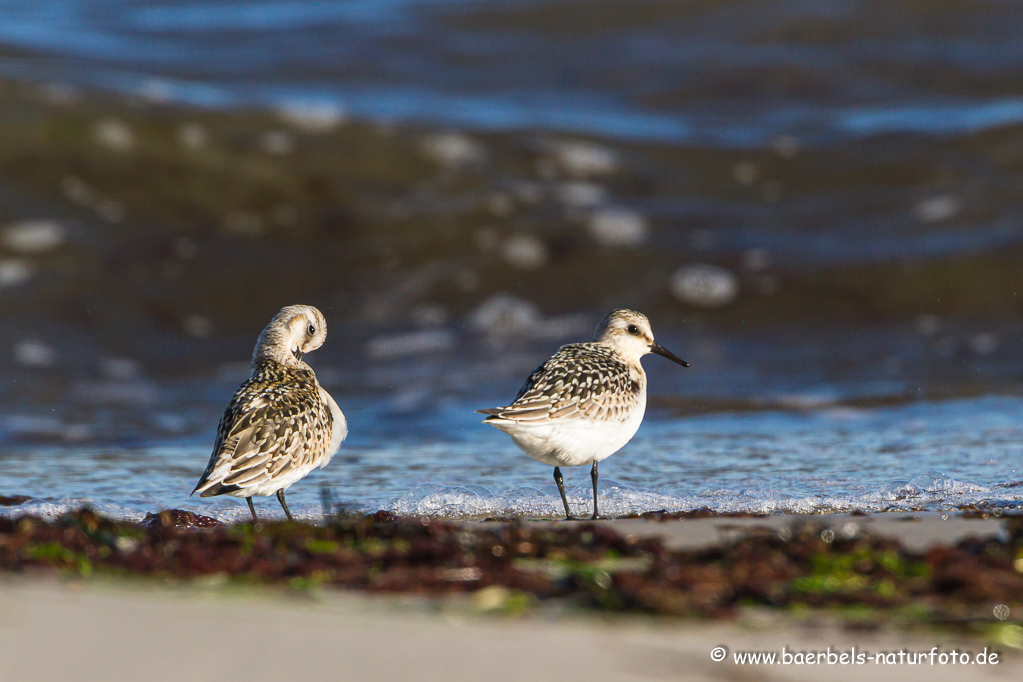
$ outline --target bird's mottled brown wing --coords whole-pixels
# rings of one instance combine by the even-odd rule
[[[251,488],[284,475],[292,468],[310,467],[328,449],[332,428],[332,416],[320,397],[317,383],[311,371],[286,369],[274,363],[264,363],[236,392],[220,422],[217,438],[208,465],[194,491],[205,497]]]
[[[626,418],[639,399],[642,378],[634,379],[629,368],[612,350],[593,343],[565,345],[549,360],[533,371],[511,405],[477,412],[489,415],[488,420],[510,420],[520,422],[538,422],[555,419],[621,420]]]

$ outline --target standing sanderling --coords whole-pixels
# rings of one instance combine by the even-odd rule
[[[288,519],[293,520],[284,495],[287,489],[314,469],[326,466],[348,433],[346,419],[334,400],[319,384],[312,369],[302,361],[303,355],[320,347],[326,338],[326,322],[321,312],[312,306],[297,305],[283,308],[260,335],[253,354],[251,377],[239,387],[220,421],[217,437],[208,465],[193,492],[204,498],[223,494],[246,498],[254,523],[258,521],[251,496],[276,495]]]
[[[640,359],[651,351],[688,368],[687,363],[654,341],[649,321],[643,314],[627,309],[617,309],[608,314],[597,327],[593,342],[566,345],[531,374],[511,405],[476,411],[490,416],[483,421],[509,434],[517,445],[531,458],[554,467],[554,475],[565,509],[567,519],[572,519],[559,467],[592,464],[591,477],[593,488],[593,520],[598,518],[597,495],[598,463],[623,447],[637,431],[645,414],[647,381]]]

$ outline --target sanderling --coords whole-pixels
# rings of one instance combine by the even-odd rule
[[[608,314],[597,327],[593,342],[566,345],[531,374],[511,405],[476,411],[489,416],[483,421],[509,434],[517,445],[531,458],[554,467],[554,475],[568,519],[572,519],[559,466],[578,466],[592,463],[593,519],[598,518],[597,493],[598,463],[621,449],[637,432],[645,413],[647,381],[640,359],[651,351],[688,368],[687,363],[654,341],[649,321],[643,314],[627,309],[617,309]]]
[[[254,349],[251,377],[239,387],[221,419],[214,448],[208,464],[193,492],[204,498],[223,494],[246,498],[254,523],[258,521],[251,496],[276,495],[288,519],[293,520],[284,495],[287,489],[314,469],[326,466],[348,433],[346,419],[334,400],[319,384],[313,371],[302,359],[303,355],[320,347],[326,338],[326,322],[321,312],[312,306],[297,305],[283,308],[262,332]]]

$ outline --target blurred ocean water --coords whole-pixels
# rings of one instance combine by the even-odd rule
[[[636,440],[607,466],[607,509],[616,513],[697,507],[771,512],[1016,503],[1023,340],[1023,100],[1018,86],[1023,60],[1023,5],[983,0],[864,2],[490,0],[278,1],[62,0],[0,2],[0,490],[39,498],[25,507],[53,511],[82,499],[133,517],[163,505],[242,515],[234,500],[185,500],[206,459],[219,414],[240,380],[257,333],[281,306],[302,301],[324,309],[331,338],[309,361],[350,416],[352,439],[332,466],[294,489],[296,507],[314,514],[319,482],[356,507],[469,516],[555,513],[550,474],[475,421],[472,410],[509,399],[528,372],[563,343],[585,339],[607,309],[625,304],[648,313],[659,340],[693,364],[684,372],[649,359],[652,413]]]
[[[14,0],[0,5],[1,73],[82,86],[99,86],[206,106],[275,106],[299,102],[329,104],[350,115],[388,121],[416,121],[479,129],[556,131],[618,138],[742,148],[770,146],[781,135],[797,135],[803,145],[895,133],[967,134],[1023,121],[1023,101],[1011,77],[1023,59],[1023,12],[1013,3],[959,0],[938,6],[913,0],[750,3],[741,1],[702,3],[643,0],[627,3],[574,0],[402,0],[327,2],[296,0],[144,0]]]

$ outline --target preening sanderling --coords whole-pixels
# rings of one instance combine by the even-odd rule
[[[598,518],[597,491],[598,463],[623,447],[636,434],[645,412],[647,384],[645,372],[639,360],[651,351],[688,368],[687,363],[654,341],[648,318],[640,313],[625,309],[617,309],[608,314],[597,327],[593,342],[566,345],[530,375],[513,403],[507,406],[476,411],[490,416],[483,421],[509,434],[517,445],[531,458],[554,467],[554,475],[568,518],[572,519],[559,466],[578,466],[592,463],[591,476],[593,487],[593,519]]]
[[[320,347],[326,338],[326,323],[321,312],[312,306],[297,305],[283,308],[260,335],[252,358],[252,376],[240,386],[221,419],[214,448],[208,464],[193,492],[204,498],[223,494],[246,498],[253,520],[258,521],[251,496],[276,495],[288,519],[293,520],[284,495],[287,489],[314,469],[326,466],[348,433],[346,419],[334,400],[319,384],[313,371],[302,359],[303,355]]]

